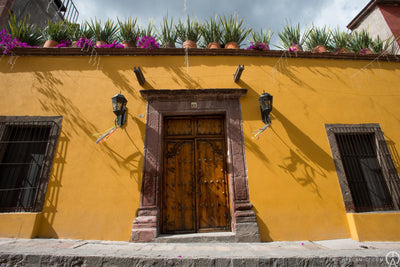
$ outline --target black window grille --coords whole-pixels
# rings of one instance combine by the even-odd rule
[[[386,143],[382,132],[378,124],[344,125],[339,125],[326,125],[328,136],[332,151],[346,209],[348,211],[362,212],[392,210],[399,210],[400,198],[400,180]]]
[[[18,212],[23,211],[27,212],[40,211],[42,208],[49,178],[57,141],[60,129],[61,117],[0,117],[0,212]]]

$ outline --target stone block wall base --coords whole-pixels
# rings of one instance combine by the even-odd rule
[[[236,234],[235,232],[237,242],[261,242],[258,225],[257,222],[248,222],[244,223],[236,223],[235,227],[236,229]]]
[[[133,229],[131,234],[131,238],[130,241],[133,242],[150,242],[154,241],[157,235],[156,230],[157,229],[151,228],[144,228],[140,229]]]
[[[155,216],[139,216],[134,220],[131,234],[131,238],[130,241],[133,242],[153,242],[158,235],[157,224],[157,217]]]

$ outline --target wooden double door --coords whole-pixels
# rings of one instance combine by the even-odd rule
[[[224,116],[182,116],[178,117],[164,117],[163,156],[162,199],[162,223],[161,228],[163,233],[186,233],[220,231],[230,230],[229,188],[227,172]]]

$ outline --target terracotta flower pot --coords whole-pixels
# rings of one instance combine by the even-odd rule
[[[289,51],[297,52],[299,51],[303,51],[302,47],[298,44],[293,44],[289,49]]]
[[[367,48],[363,48],[362,50],[358,52],[358,54],[365,55],[373,54],[374,53],[370,50],[372,49]]]
[[[208,44],[207,48],[210,49],[217,49],[221,48],[221,45],[219,43],[215,42],[212,42]]]
[[[101,46],[106,44],[106,42],[102,41],[96,41],[96,47],[101,47]]]
[[[323,45],[319,45],[315,47],[314,47],[312,51],[312,53],[322,53],[327,52],[327,50],[325,46]]]
[[[238,49],[240,48],[238,44],[235,42],[227,42],[229,43],[225,44],[225,48],[228,49]]]
[[[124,47],[125,48],[136,48],[136,43],[133,41],[123,41],[122,44]]]
[[[162,45],[162,48],[176,48],[175,44],[173,43],[166,43]]]
[[[264,46],[263,50],[262,48],[263,51],[270,50],[269,45],[268,45],[264,43],[262,43]]]
[[[182,48],[197,48],[197,46],[195,42],[190,40],[185,41],[182,45]]]
[[[337,49],[337,53],[349,53],[349,50],[347,48],[343,47],[344,48],[340,48],[338,51]]]
[[[55,46],[59,45],[59,43],[53,40],[46,40],[43,46],[44,48],[48,48],[57,47]]]

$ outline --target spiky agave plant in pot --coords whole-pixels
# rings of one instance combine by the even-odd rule
[[[180,20],[176,26],[176,29],[178,37],[177,42],[181,44],[182,44],[182,48],[197,48],[197,43],[199,40],[201,35],[200,32],[201,27],[199,23],[196,19],[195,21],[191,20],[189,16],[187,16],[187,18],[186,23],[185,23]]]
[[[215,18],[212,17],[201,25],[202,45],[200,46],[205,47],[209,49],[216,49],[221,48],[221,37],[222,33],[221,26],[221,22],[219,21],[217,16],[213,17]]]
[[[260,30],[259,32],[253,31],[251,33],[249,50],[268,50],[270,49],[269,45],[272,38],[273,34],[269,28],[268,30],[266,26],[265,28]]]
[[[294,26],[289,22],[287,22],[282,32],[279,32],[278,34],[280,38],[280,44],[281,44],[278,48],[291,51],[303,51],[303,45],[305,41],[308,37],[310,30],[306,29],[302,35],[301,31],[299,22],[298,24]]]
[[[104,26],[102,25],[101,20],[97,20],[95,17],[95,20],[91,20],[89,27],[93,33],[93,38],[96,43],[97,48],[98,47],[103,47],[108,44],[110,44],[115,41],[118,28],[116,24],[110,19],[107,20],[104,24]]]
[[[178,36],[172,17],[169,19],[168,15],[168,11],[167,13],[163,18],[163,20],[157,33],[158,40],[161,42],[161,46],[164,48],[176,48],[175,43],[177,42]]]
[[[70,42],[69,30],[65,22],[64,21],[54,22],[53,22],[49,20],[48,23],[47,27],[43,30],[43,35],[46,40],[43,46],[44,47],[48,48],[49,47],[56,47],[60,45],[64,47],[69,46]]]
[[[232,15],[228,16],[224,15],[222,18],[220,15],[220,20],[222,27],[223,32],[222,35],[222,42],[224,43],[224,47],[230,49],[239,49],[243,42],[251,32],[251,29],[247,29],[243,24],[244,22],[244,18],[239,20],[238,15]]]
[[[21,19],[17,19],[15,14],[11,14],[9,20],[8,19],[8,24],[10,31],[11,36],[14,38],[18,39],[19,42],[25,43],[30,46],[38,46],[42,44],[43,42],[42,34],[38,27],[34,24],[29,23],[30,17],[25,16]]]
[[[342,31],[338,28],[334,29],[336,30],[331,31],[331,36],[329,44],[329,50],[333,51],[337,53],[348,53],[349,51],[348,46],[349,48],[350,35],[349,33]]]
[[[71,41],[71,47],[77,47],[77,45],[76,45],[78,41],[81,37],[81,29],[79,24],[77,23],[68,22],[66,21],[67,30],[68,30]]]
[[[149,21],[147,27],[141,25],[140,27],[139,25],[139,37],[150,36],[154,36],[154,29],[155,31],[154,21]]]
[[[329,44],[331,35],[329,30],[328,28],[327,30],[325,26],[323,27],[312,27],[310,31],[309,32],[308,38],[305,40],[305,44],[308,50],[309,50],[313,53],[320,53],[327,52],[327,48]]]
[[[390,37],[384,40],[380,38],[379,34],[375,39],[372,40],[371,47],[372,52],[378,54],[391,54],[395,55],[398,51],[397,40],[400,39],[400,35],[396,38],[393,37],[395,36],[390,36]]]
[[[125,48],[135,48],[136,46],[137,38],[139,34],[139,30],[136,26],[137,22],[137,18],[134,19],[130,17],[125,20],[126,21],[121,21],[117,18],[118,23],[119,27],[118,34],[118,39],[122,44]]]
[[[371,47],[373,41],[369,34],[367,30],[364,29],[359,32],[357,32],[353,31],[349,42],[349,47],[352,52],[360,54],[372,54]]]
[[[72,43],[72,47],[78,47],[84,49],[95,46],[95,42],[92,40],[94,35],[94,33],[92,29],[87,21],[84,21],[80,26],[78,31],[75,31],[72,38],[75,40],[77,40],[76,43],[73,41]]]

